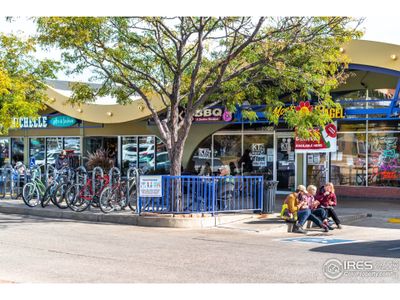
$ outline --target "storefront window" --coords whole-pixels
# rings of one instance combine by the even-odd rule
[[[244,135],[243,145],[244,151],[250,150],[250,156],[252,160],[253,168],[252,173],[266,175],[266,180],[272,180],[273,178],[274,151],[273,135],[270,134],[266,135],[248,135]],[[239,170],[242,166],[238,166]]]
[[[169,173],[170,168],[171,164],[168,157],[168,154],[166,145],[157,137],[156,139],[157,151],[156,156],[155,169],[161,173]],[[154,165],[154,158],[151,162],[150,166]]]
[[[338,151],[331,154],[331,173],[330,171],[331,180],[334,185],[353,185],[366,186],[366,181],[365,175],[366,169],[365,165],[366,163],[366,133],[338,133],[337,140]]]
[[[130,167],[137,167],[137,149],[137,137],[122,137],[121,141],[122,143],[122,172],[125,174]]]
[[[12,164],[15,165],[15,163],[20,162],[24,162],[24,139],[22,138],[12,138],[11,141],[11,154]]]
[[[370,147],[368,169],[368,186],[399,186],[400,176],[400,134],[398,133],[370,133],[368,136],[368,140]]]
[[[51,164],[55,164],[55,162],[59,154],[63,148],[63,138],[54,137],[51,138],[47,138],[46,140],[47,148],[46,152],[47,162],[45,163]]]
[[[366,131],[366,121],[359,121],[357,122],[354,121],[350,122],[342,122],[338,124],[338,131],[341,132],[353,132]]]
[[[189,161],[189,164],[194,165],[194,172],[198,174],[199,172],[200,174],[201,167],[205,165],[207,161],[211,167],[212,163],[212,136],[209,136],[199,144],[197,148],[193,153],[193,155]],[[215,162],[214,169],[215,173],[217,170],[221,165],[221,162],[219,165]]]
[[[1,138],[0,141],[0,166],[2,166],[5,164],[10,163],[9,156],[9,139],[7,138]]]
[[[34,160],[36,165],[44,165],[45,163],[45,138],[30,138],[29,141],[29,161],[30,161]]]
[[[236,172],[234,173],[240,173],[240,167],[238,166],[238,162],[242,154],[242,135],[233,135],[225,134],[223,135],[214,135],[214,158],[212,162],[212,172],[214,173],[218,172],[218,169],[223,165],[227,165],[234,164]]]
[[[148,172],[150,170],[154,169],[155,146],[155,143],[154,136],[141,136],[138,138],[139,146],[139,168],[142,168],[144,172]]]
[[[64,149],[68,151],[73,151],[73,154],[78,155],[80,155],[81,154],[80,139],[79,137],[65,137],[64,140]]]

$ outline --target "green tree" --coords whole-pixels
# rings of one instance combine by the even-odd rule
[[[12,118],[29,116],[34,117],[38,116],[38,111],[45,107],[44,103],[49,100],[46,91],[45,78],[54,78],[54,72],[59,68],[59,64],[49,60],[44,60],[40,61],[33,56],[36,49],[36,41],[32,38],[23,40],[14,35],[8,35],[0,33],[0,134],[6,134],[12,125]]]
[[[75,85],[71,103],[94,101],[96,96],[109,94],[115,96],[120,103],[126,103],[131,95],[140,95],[149,109],[160,133],[160,137],[167,147],[171,165],[171,174],[179,176],[184,145],[190,130],[195,111],[218,100],[233,112],[235,105],[247,101],[252,104],[267,103],[266,113],[275,123],[279,120],[271,111],[285,100],[295,102],[299,99],[307,99],[312,96],[328,107],[334,105],[329,95],[330,90],[338,85],[345,77],[343,70],[347,63],[346,56],[339,51],[340,46],[351,39],[359,37],[361,33],[357,29],[360,21],[345,17],[283,17],[279,18],[223,17],[100,17],[45,17],[37,19],[39,39],[43,45],[58,47],[63,50],[63,61],[71,66],[70,72],[80,72],[89,67],[95,74],[94,78],[102,82],[102,88],[94,90],[83,84]],[[309,129],[316,125],[326,124],[331,119],[321,111],[295,113],[289,110],[284,117],[290,127],[296,127],[300,135],[307,135]],[[154,108],[149,96],[157,93],[167,108],[161,113]],[[253,120],[256,114],[248,110],[245,116]]]

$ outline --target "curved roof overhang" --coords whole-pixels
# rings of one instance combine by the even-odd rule
[[[347,44],[343,46],[344,52],[351,60],[350,64],[369,66],[383,69],[392,70],[400,72],[400,45],[378,42],[363,40],[352,40]]]
[[[103,123],[107,124],[128,122],[128,121],[145,119],[150,117],[151,113],[144,102],[141,98],[135,99],[129,104],[123,105],[115,104],[111,105],[95,104],[89,104],[73,105],[68,103],[69,97],[59,92],[48,84],[47,93],[51,101],[46,103],[47,106],[63,114],[82,120],[95,123]],[[158,111],[165,109],[165,106],[159,96],[150,96],[149,97],[154,108]]]

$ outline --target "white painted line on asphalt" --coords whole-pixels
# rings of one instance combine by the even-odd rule
[[[389,251],[400,250],[400,247],[395,247],[397,248],[386,249]]]

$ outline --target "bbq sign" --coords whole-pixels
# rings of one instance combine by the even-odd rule
[[[232,113],[223,108],[204,108],[206,109],[198,110],[196,111],[194,116],[192,121],[199,122],[220,121],[224,122],[228,122],[232,121],[233,118]]]

